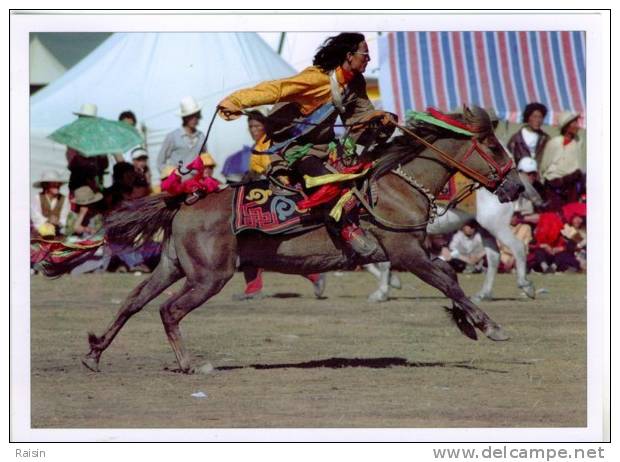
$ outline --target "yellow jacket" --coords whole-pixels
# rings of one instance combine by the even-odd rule
[[[250,157],[250,161],[249,170],[254,173],[260,174],[264,174],[271,162],[270,154],[258,154],[252,153]],[[271,142],[267,139],[267,135],[264,135],[255,145],[253,148],[253,151],[263,152],[269,149]]]
[[[329,75],[316,66],[310,66],[294,76],[261,83],[251,88],[239,90],[228,96],[227,100],[236,106],[239,110],[258,106],[275,104],[281,102],[298,102],[302,115],[308,115],[316,109],[331,100],[331,88]],[[341,68],[336,68],[336,78],[342,89],[346,84],[346,78]]]

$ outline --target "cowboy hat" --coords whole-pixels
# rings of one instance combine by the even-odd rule
[[[97,115],[97,107],[95,104],[89,103],[84,103],[80,108],[80,110],[76,112],[72,113],[79,116],[96,117]]]
[[[182,99],[180,103],[180,110],[177,114],[182,117],[190,116],[197,113],[201,111],[202,107],[197,103],[193,97],[187,96]]]
[[[569,124],[573,121],[581,117],[581,113],[571,112],[562,112],[559,116],[558,120],[560,121],[558,123],[560,130],[562,130]]]
[[[42,188],[44,183],[67,183],[67,181],[61,177],[61,176],[57,171],[53,170],[49,170],[44,172],[43,172],[39,180],[33,183],[33,188]]]
[[[74,200],[77,205],[89,205],[97,202],[103,199],[103,195],[99,192],[95,192],[88,186],[83,186],[78,188],[74,192]]]

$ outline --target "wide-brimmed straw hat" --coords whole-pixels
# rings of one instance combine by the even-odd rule
[[[573,121],[581,117],[581,114],[576,112],[564,112],[559,115],[559,124],[560,130],[562,130],[569,124]]]
[[[187,96],[182,99],[180,103],[180,110],[177,114],[182,117],[186,117],[197,113],[201,111],[202,107],[197,103],[193,97]]]
[[[97,202],[103,199],[103,194],[99,192],[95,192],[88,186],[83,186],[74,190],[74,200],[77,205],[89,205]]]
[[[50,170],[43,172],[39,180],[34,182],[33,185],[34,188],[42,188],[44,183],[60,183],[62,184],[67,183],[67,180],[63,179],[61,175],[57,171],[53,170]]]
[[[207,152],[203,152],[200,156],[204,166],[207,167],[216,167],[217,165],[211,154]]]
[[[96,117],[97,115],[97,107],[95,104],[91,103],[85,103],[81,106],[79,111],[72,113],[79,116]]]

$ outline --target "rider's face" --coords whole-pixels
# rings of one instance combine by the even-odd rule
[[[347,57],[347,61],[349,65],[350,70],[355,73],[361,73],[365,72],[367,64],[370,60],[369,50],[366,42],[362,41],[358,46],[357,51],[348,53]]]

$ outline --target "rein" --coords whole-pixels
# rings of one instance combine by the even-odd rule
[[[475,181],[492,190],[496,185],[498,180],[493,178],[488,177],[479,173],[465,164],[454,159],[447,154],[407,128],[394,122],[391,122],[398,128],[421,143],[428,148],[436,152],[443,161]],[[502,176],[511,168],[510,162],[502,169],[479,148],[477,141],[473,138],[471,147],[466,154],[465,158],[469,157],[475,150],[488,164],[490,162],[491,166],[496,169],[498,174]]]

